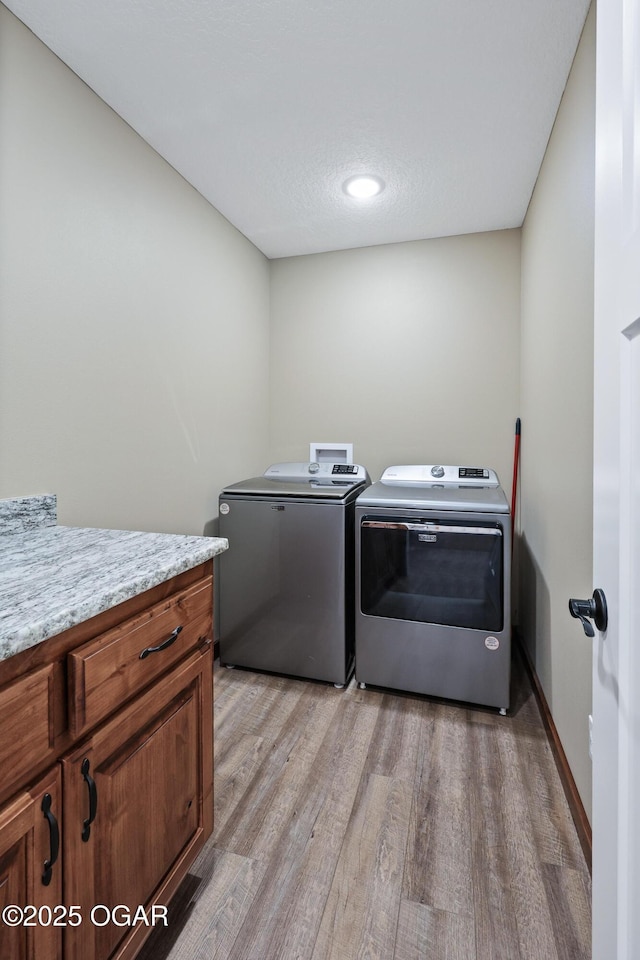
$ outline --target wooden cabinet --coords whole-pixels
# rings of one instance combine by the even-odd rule
[[[89,918],[93,905],[122,906],[133,916],[140,905],[166,904],[194,855],[212,829],[212,761],[211,650],[204,655],[196,653],[132,705],[104,725],[63,761],[65,854],[72,867],[65,867],[65,901],[80,905],[83,916]],[[134,928],[86,923],[68,933],[65,960],[84,960],[89,957],[131,957],[148,932],[143,920]],[[96,818],[89,822],[94,807]]]
[[[25,674],[16,674],[21,664],[0,664],[0,680],[11,677],[0,689],[0,721],[10,723],[11,739],[1,738],[0,759],[18,766],[22,778],[45,761],[52,765],[32,789],[15,792],[0,810],[0,904],[73,906],[83,922],[56,928],[39,924],[32,928],[0,926],[0,957],[18,960],[132,960],[151,931],[152,909],[161,923],[163,911],[213,827],[212,566],[210,562],[136,599],[97,618],[45,643],[25,658]],[[59,825],[60,852],[50,885],[43,888],[41,877],[55,831],[41,804],[46,792]]]
[[[69,724],[72,735],[76,737],[110,714],[122,703],[146,687],[202,640],[211,637],[212,580],[208,577],[160,602],[68,653],[69,699]]]
[[[50,756],[53,749],[53,681],[54,669],[52,664],[47,664],[29,672],[24,676],[0,688],[0,770],[10,771],[11,777],[22,782],[28,777],[36,764]]]
[[[62,904],[62,879],[59,841],[60,837],[59,824],[61,805],[60,770],[56,766],[48,776],[39,780],[32,788],[23,791],[0,811],[0,911],[15,905],[22,909],[29,906],[18,925],[10,927],[11,915],[0,921],[0,957],[7,960],[56,960],[61,956],[63,927],[56,924],[64,921],[63,911],[55,909]]]

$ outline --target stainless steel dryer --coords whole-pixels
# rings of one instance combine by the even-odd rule
[[[361,493],[356,503],[356,679],[363,688],[367,683],[451,699],[493,706],[505,713],[509,705],[511,627],[510,606],[511,528],[508,502],[493,469],[434,465],[404,465],[389,467],[378,481]]]
[[[219,497],[220,535],[229,539],[229,548],[219,560],[220,660],[228,666],[240,666],[345,685],[353,669],[354,649],[354,519],[355,499],[369,481],[365,468],[351,463],[274,463],[263,475],[228,486]]]

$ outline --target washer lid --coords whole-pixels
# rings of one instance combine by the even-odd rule
[[[343,499],[353,492],[362,488],[370,480],[364,467],[355,464],[301,463],[290,463],[274,464],[261,476],[252,478],[227,486],[222,492],[221,496],[236,495],[236,496],[333,500],[338,501]]]
[[[307,481],[269,480],[262,477],[256,477],[227,486],[221,493],[221,497],[232,496],[258,497],[278,499],[289,498],[305,499],[341,500],[348,496],[353,491],[364,487],[364,481],[353,482],[347,481],[335,481],[331,482],[311,480]]]

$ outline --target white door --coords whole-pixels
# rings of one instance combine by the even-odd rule
[[[640,427],[640,0],[597,0],[596,133],[595,335],[594,460],[594,586],[604,588],[609,608],[609,627],[594,640],[593,767],[593,960],[637,960],[640,956]]]

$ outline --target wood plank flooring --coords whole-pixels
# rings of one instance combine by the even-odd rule
[[[215,830],[171,906],[169,928],[154,931],[139,960],[495,960],[588,960],[590,956],[590,878],[525,670],[516,655],[513,670],[512,710],[506,719],[493,711],[376,689],[359,690],[353,681],[345,688],[215,666]]]

